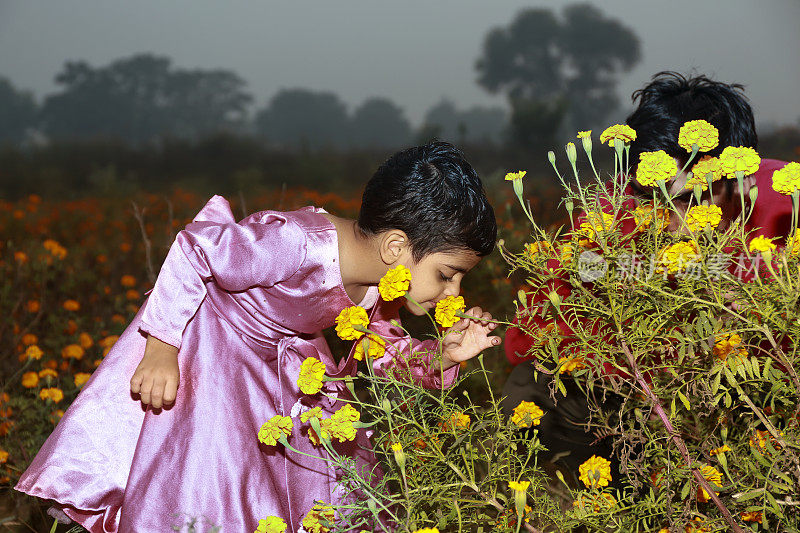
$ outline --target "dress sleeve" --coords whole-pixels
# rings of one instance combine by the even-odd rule
[[[400,324],[398,311],[403,302],[399,299],[388,303],[379,298],[369,328],[380,335],[386,342],[386,352],[383,356],[372,361],[374,372],[378,375],[386,375],[390,373],[397,378],[416,383],[425,388],[434,389],[449,388],[455,381],[459,372],[459,364],[442,372],[437,363],[440,342],[435,339],[420,341],[404,334]]]
[[[301,227],[281,214],[263,212],[252,215],[237,223],[232,216],[218,215],[216,220],[195,220],[178,233],[163,264],[142,316],[141,330],[180,349],[183,331],[196,312],[206,295],[205,283],[214,283],[224,291],[239,292],[256,286],[269,287],[286,280],[299,270],[306,256],[306,236]]]

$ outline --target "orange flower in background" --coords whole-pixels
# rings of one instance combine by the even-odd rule
[[[121,277],[120,282],[123,287],[131,288],[136,286],[136,279],[134,276],[125,274]]]
[[[124,324],[127,322],[126,321],[125,317],[119,314],[113,314],[111,318],[112,322],[120,324]]]
[[[29,346],[28,345],[36,344],[39,341],[36,335],[29,333],[26,334],[21,338],[23,345]]]
[[[58,259],[64,259],[67,255],[67,250],[56,241],[51,239],[49,239],[44,241],[43,245],[46,250],[54,257]]]
[[[53,424],[57,424],[63,416],[64,415],[64,411],[60,409],[59,409],[52,411],[50,419]]]
[[[45,368],[38,373],[39,378],[57,378],[58,374],[54,368]],[[55,363],[55,361],[52,362]]]
[[[40,304],[38,300],[29,300],[26,305],[26,310],[29,312],[34,313],[39,312],[40,308],[41,308]]]
[[[25,253],[21,251],[18,251],[14,253],[14,257],[15,261],[19,264],[24,264],[28,262],[28,257]]]
[[[88,349],[93,346],[94,342],[91,336],[87,332],[83,332],[79,334],[79,342],[80,346],[84,349]]]
[[[39,375],[35,372],[25,372],[22,377],[21,383],[24,388],[32,388],[37,386],[39,381]]]
[[[88,381],[91,376],[92,375],[88,373],[84,373],[80,372],[82,373],[76,373],[74,377],[74,383],[76,387],[80,388]]]
[[[125,253],[130,252],[132,248],[132,244],[125,242],[124,242],[119,245],[120,252],[121,251]]]
[[[67,324],[67,328],[66,328],[62,331],[68,335],[73,335],[77,330],[78,329],[77,324],[74,320],[70,319]]]
[[[126,291],[126,299],[131,300],[138,300],[141,296],[139,292],[134,289],[130,289]]]
[[[55,370],[57,368],[58,364],[56,360],[50,359],[43,363],[43,367]]]
[[[5,464],[8,460],[9,456],[9,452],[8,452],[4,450],[0,449],[0,464]]]
[[[38,346],[34,344],[28,347],[25,352],[25,356],[27,359],[40,360],[44,353]]]
[[[63,400],[64,395],[62,390],[58,388],[45,388],[41,390],[39,395],[40,399],[47,401],[48,400],[52,400],[55,404]]]
[[[63,306],[64,309],[72,312],[77,311],[80,309],[80,305],[78,301],[71,299],[67,299],[69,300],[64,301]]]
[[[80,360],[84,355],[85,351],[80,345],[76,344],[70,344],[63,348],[61,353],[64,359],[73,359]]]

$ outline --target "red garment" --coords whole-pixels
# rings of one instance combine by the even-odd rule
[[[785,245],[785,240],[790,230],[792,210],[791,197],[776,192],[772,187],[772,172],[785,166],[787,162],[770,159],[762,159],[759,169],[753,176],[759,192],[746,228],[753,231],[751,237],[764,236],[776,239],[776,244]],[[504,345],[508,360],[514,365],[531,359],[519,356],[527,353],[537,340],[527,335],[520,328],[509,328],[506,333]],[[532,308],[547,300],[549,291],[554,290],[562,297],[570,292],[570,285],[564,280],[555,276],[547,289],[529,295],[529,304]],[[540,330],[557,326],[563,336],[568,337],[562,343],[563,348],[568,349],[572,329],[562,321],[558,321],[554,326],[534,312],[532,317],[526,317],[530,324]],[[622,229],[626,234],[633,231],[635,225],[631,222],[622,225]],[[619,373],[607,362],[605,368],[607,374]],[[553,259],[550,266],[557,268],[559,262]],[[632,202],[629,208],[633,209]],[[513,321],[517,322],[519,317]]]

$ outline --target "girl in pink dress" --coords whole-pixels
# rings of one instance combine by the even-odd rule
[[[496,237],[496,220],[475,171],[452,145],[439,142],[398,152],[383,164],[366,186],[358,221],[339,218],[313,206],[290,212],[261,211],[236,222],[225,199],[215,195],[175,239],[147,301],[82,390],[17,484],[16,489],[37,497],[53,500],[62,513],[92,532],[165,532],[194,520],[197,531],[252,532],[266,515],[282,517],[291,532],[301,530],[301,520],[317,501],[340,503],[336,474],[326,462],[260,443],[256,436],[263,423],[276,415],[292,416],[317,405],[330,416],[349,396],[341,381],[328,381],[319,395],[302,394],[296,382],[303,359],[314,357],[324,362],[331,378],[356,374],[353,352],[337,364],[321,334],[344,308],[358,304],[370,312],[371,326],[398,348],[371,362],[377,374],[401,364],[422,387],[448,387],[457,376],[459,364],[498,342],[489,314],[476,307],[468,311],[477,320],[460,320],[442,342],[441,358],[434,358],[439,342],[409,339],[396,324],[400,305],[419,315],[445,297],[458,294],[463,276],[492,250]],[[389,269],[402,264],[412,271],[409,297],[421,305],[379,299],[376,284]],[[362,464],[375,463],[365,431],[360,429],[356,440],[341,446]],[[288,441],[302,452],[320,455],[297,424]]]

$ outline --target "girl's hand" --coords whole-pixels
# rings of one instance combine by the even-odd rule
[[[179,349],[152,336],[148,336],[144,355],[130,381],[131,393],[140,395],[142,403],[158,408],[175,402],[179,380],[179,371],[177,358]]]
[[[473,307],[464,313],[477,318],[471,319],[462,318],[449,329],[442,342],[443,353],[442,358],[442,365],[445,370],[455,365],[474,357],[487,348],[499,345],[502,340],[496,336],[489,336],[489,333],[497,327],[497,323],[489,322],[492,318],[491,313],[483,312],[480,307]]]

